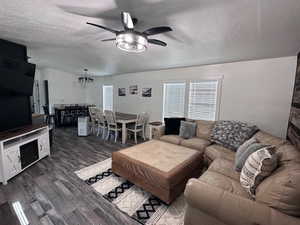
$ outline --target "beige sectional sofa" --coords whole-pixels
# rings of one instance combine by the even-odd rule
[[[199,120],[200,121],[196,121],[197,125],[196,136],[190,139],[185,139],[181,138],[179,135],[164,135],[164,131],[163,126],[161,132],[159,139],[161,139],[160,140],[179,145],[192,148],[201,151],[205,151],[206,147],[212,144],[209,140],[211,131],[214,125],[214,122],[209,121],[205,121]]]
[[[252,199],[239,183],[240,174],[234,170],[234,166],[235,152],[212,142],[209,139],[214,123],[209,121],[196,121],[197,125],[197,132],[196,137],[187,140],[183,139],[177,135],[163,135],[163,128],[159,139],[176,145],[180,145],[195,149],[202,152],[208,168],[198,179],[190,179],[185,190],[185,197],[188,205],[185,216],[185,225],[290,225],[300,225],[300,151],[293,146],[287,141],[262,131],[257,132],[255,136],[261,143],[273,145],[277,147],[277,151],[279,155],[279,166],[273,174],[264,180],[258,187],[256,193],[256,200]]]

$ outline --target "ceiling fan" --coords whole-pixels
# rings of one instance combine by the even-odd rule
[[[136,52],[136,53],[145,51],[148,47],[149,43],[154,45],[167,46],[167,43],[160,40],[148,38],[150,36],[163,33],[173,31],[169,26],[163,26],[155,27],[148,29],[143,32],[141,32],[134,30],[134,27],[138,21],[136,18],[131,18],[130,13],[126,12],[121,12],[121,18],[124,28],[125,29],[120,31],[97,24],[87,22],[87,24],[103,29],[115,34],[116,36],[115,38],[105,39],[101,41],[116,41],[116,45],[119,49],[130,52]]]

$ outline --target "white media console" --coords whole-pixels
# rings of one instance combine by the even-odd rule
[[[15,176],[35,163],[46,156],[50,155],[49,130],[48,126],[42,126],[36,127],[32,126],[20,131],[18,131],[14,134],[8,133],[0,137],[0,182],[6,185],[8,180]]]

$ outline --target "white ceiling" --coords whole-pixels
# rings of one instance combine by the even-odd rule
[[[296,55],[300,48],[300,0],[295,0],[0,0],[0,38],[6,39],[27,45],[33,62],[42,67],[51,67],[79,74],[86,67],[96,75],[107,75],[196,65],[211,64],[254,59]],[[115,37],[111,33],[85,24],[87,21],[121,29],[120,14],[123,10],[128,11],[135,17],[139,19],[137,30],[142,31],[154,26],[167,25],[175,29],[171,33],[152,36],[168,43],[166,48],[153,45],[146,52],[137,54],[124,52],[117,49],[112,42],[101,42],[101,39]]]

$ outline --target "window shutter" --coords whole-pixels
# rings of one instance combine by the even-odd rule
[[[164,99],[163,116],[164,118],[173,117],[184,117],[184,113],[185,95],[185,83],[165,83],[164,86]]]
[[[188,113],[188,117],[191,119],[212,120],[216,120],[217,97],[218,81],[201,81],[197,82],[190,82],[189,98]]]
[[[104,85],[103,88],[103,110],[111,110],[112,112],[113,108],[113,86],[109,85]]]

